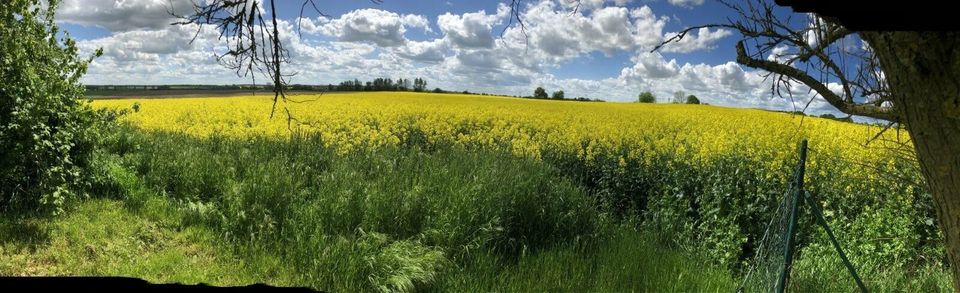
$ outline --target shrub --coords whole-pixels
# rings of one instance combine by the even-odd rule
[[[547,93],[542,87],[537,87],[534,92],[534,98],[544,99],[548,98]]]
[[[686,104],[700,104],[700,100],[694,95],[688,95],[686,98]]]
[[[561,91],[556,91],[552,93],[552,99],[557,99],[559,100],[564,99],[564,93],[561,89]]]
[[[78,59],[76,43],[66,35],[58,39],[58,29],[54,17],[56,0],[45,6],[39,1],[16,0],[0,6],[0,81],[0,142],[0,209],[59,214],[67,201],[81,193],[94,145],[93,133],[89,127],[95,120],[94,112],[81,99],[85,90],[78,81],[86,71],[88,60]]]
[[[642,93],[638,96],[638,102],[641,103],[654,103],[656,102],[656,98],[651,92],[647,91]]]

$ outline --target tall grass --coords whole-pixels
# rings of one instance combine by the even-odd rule
[[[437,148],[428,152],[416,146],[387,149],[338,156],[324,148],[316,136],[296,137],[287,142],[263,139],[235,140],[216,138],[198,140],[175,134],[155,133],[143,136],[130,130],[117,140],[136,149],[124,155],[122,161],[143,177],[145,183],[178,203],[194,222],[214,227],[246,253],[267,251],[279,254],[303,282],[317,288],[335,290],[407,290],[433,283],[440,273],[477,254],[488,254],[507,259],[559,245],[581,242],[596,238],[604,217],[584,190],[558,174],[556,169],[529,159],[518,158],[504,153]]]
[[[515,263],[505,263],[496,258],[483,255],[473,258],[464,265],[464,269],[446,275],[435,287],[436,291],[453,292],[503,292],[535,292],[556,291],[579,292],[734,292],[738,281],[728,271],[704,264],[710,262],[701,257],[679,250],[659,245],[652,235],[619,228],[607,232],[607,237],[578,245],[568,245],[525,255]]]
[[[769,171],[748,167],[754,162],[738,157],[723,158],[712,165],[698,165],[690,158],[661,157],[652,160],[621,162],[610,156],[584,162],[569,154],[547,153],[542,160],[518,157],[506,151],[433,144],[412,139],[401,145],[341,154],[327,148],[317,135],[296,135],[285,140],[254,138],[240,140],[216,137],[200,139],[178,134],[123,128],[110,137],[109,150],[119,159],[104,172],[116,182],[141,182],[113,186],[111,193],[132,205],[143,205],[156,192],[177,206],[186,223],[211,228],[262,273],[289,276],[290,282],[333,291],[730,291],[737,285],[750,249],[739,246],[747,235],[755,235],[768,212],[765,203],[781,193],[781,181],[760,179]],[[942,268],[921,264],[914,266],[869,267],[863,271],[872,289],[914,288],[932,291],[950,286]],[[802,243],[812,245],[799,253],[793,286],[805,290],[849,289],[844,285],[821,287],[816,284],[834,282],[842,267],[827,261],[831,255],[816,245],[819,236],[811,228],[802,232]],[[851,254],[857,263],[884,263],[854,250]],[[910,233],[912,225],[906,225],[899,233]]]

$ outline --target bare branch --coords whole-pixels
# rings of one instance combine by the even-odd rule
[[[722,4],[736,12],[738,19],[728,19],[727,23],[701,25],[688,28],[665,40],[650,52],[656,51],[669,43],[681,41],[689,32],[703,28],[727,28],[738,32],[745,38],[737,43],[737,62],[748,67],[764,70],[774,74],[770,92],[785,98],[780,88],[785,86],[789,89],[792,81],[797,81],[809,87],[843,113],[896,121],[898,117],[886,103],[892,99],[875,56],[868,50],[849,52],[842,41],[856,34],[842,26],[834,18],[816,16],[811,18],[808,26],[793,28],[797,25],[775,13],[774,5],[767,0],[750,0],[735,3],[719,0]],[[794,49],[791,57],[783,59],[764,60],[765,55],[783,48]],[[831,91],[825,84],[836,81],[842,86],[842,96]],[[858,67],[852,74],[847,71],[847,60],[853,60]],[[748,40],[755,49],[748,52],[745,44]],[[857,102],[862,96],[867,102]],[[789,99],[793,100],[792,94],[788,89]],[[804,108],[810,105],[811,99]]]
[[[788,65],[772,61],[756,59],[748,56],[742,42],[737,42],[737,62],[747,66],[781,74],[789,77],[806,85],[815,91],[829,103],[840,111],[848,114],[871,117],[885,120],[894,121],[898,118],[893,112],[891,108],[880,107],[869,104],[860,104],[848,102],[841,97],[829,90],[825,85],[815,78],[803,71]]]
[[[323,13],[316,5],[314,1],[315,0],[304,0],[304,1],[301,7],[298,19],[297,28],[298,36],[302,38],[301,25],[303,19],[304,11],[304,10],[308,4],[312,7],[312,9],[320,15],[325,17],[329,17],[329,16]]]
[[[514,23],[516,21],[524,37],[525,45],[525,53],[529,46],[529,39],[528,35],[526,31],[526,26],[522,19],[521,10],[521,4],[523,0],[511,0],[511,3],[509,4],[510,10],[510,17],[507,24],[501,31],[499,39],[502,41],[505,33]],[[579,4],[577,7],[579,8]]]
[[[682,30],[675,35],[665,40],[653,48],[650,52],[651,53],[658,51],[662,47],[667,44],[681,41],[690,31],[697,30],[703,28],[727,28],[738,29],[735,26],[727,24],[710,24],[706,25],[703,25],[691,27]]]

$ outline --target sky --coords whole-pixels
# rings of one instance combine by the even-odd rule
[[[652,48],[682,29],[699,24],[723,22],[735,12],[713,0],[583,0],[576,12],[569,0],[523,0],[521,10],[526,36],[518,25],[510,25],[509,2],[490,0],[386,0],[379,4],[369,1],[315,1],[323,15],[308,8],[300,18],[301,0],[277,0],[281,37],[292,61],[285,70],[297,73],[288,80],[292,84],[336,84],[345,80],[371,80],[377,77],[426,79],[428,88],[527,96],[538,86],[551,92],[563,89],[566,97],[582,97],[617,102],[635,101],[641,91],[652,91],[661,103],[667,101],[678,91],[696,95],[702,102],[725,106],[787,110],[803,108],[809,98],[815,98],[807,113],[838,113],[815,95],[802,92],[793,101],[772,95],[770,88],[772,80],[765,80],[762,72],[736,64],[734,46],[743,37],[726,29],[702,29],[651,54]],[[104,55],[91,62],[84,84],[250,84],[250,76],[242,77],[218,63],[214,55],[227,49],[212,26],[170,25],[177,20],[167,11],[185,14],[193,11],[190,0],[64,0],[56,13],[59,24],[77,41],[83,55],[102,47]],[[257,75],[257,84],[268,80]],[[789,10],[777,12],[791,15]]]

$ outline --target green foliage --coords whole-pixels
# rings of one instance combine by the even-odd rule
[[[691,94],[686,97],[686,104],[699,104],[701,103],[699,99],[694,95]]]
[[[782,195],[785,178],[765,176],[791,171],[757,168],[770,158],[731,154],[709,164],[673,153],[642,160],[622,160],[614,154],[583,162],[575,153],[547,152],[540,161],[518,158],[506,152],[432,144],[418,136],[414,128],[402,147],[342,155],[328,150],[317,136],[299,136],[282,141],[264,139],[236,140],[216,137],[202,140],[175,134],[142,132],[117,126],[104,133],[102,170],[115,186],[107,195],[121,200],[126,208],[151,221],[142,233],[123,230],[138,220],[105,212],[103,221],[71,220],[68,229],[98,234],[92,237],[51,236],[58,245],[27,258],[1,250],[0,272],[19,275],[21,266],[56,254],[58,274],[123,274],[163,281],[232,283],[236,280],[267,280],[272,284],[305,286],[334,291],[728,291],[742,278],[742,260],[748,258],[771,213],[770,204]],[[939,291],[950,287],[950,277],[941,263],[929,260],[944,258],[937,228],[932,225],[929,194],[900,183],[873,190],[853,185],[839,176],[840,163],[821,162],[809,168],[809,187],[823,202],[828,218],[871,290]],[[853,282],[843,282],[843,267],[808,214],[801,215],[800,246],[791,285],[797,291],[850,291]],[[232,246],[242,266],[226,258],[210,259],[211,236]],[[0,222],[0,238],[30,243],[34,233]],[[169,238],[185,232],[154,232],[157,228],[175,231],[202,231],[194,249]],[[94,209],[80,208],[84,217],[124,207],[98,204]],[[200,251],[203,272],[181,255]],[[870,178],[852,178],[868,187],[884,186]],[[92,243],[98,259],[90,260],[83,243]],[[905,164],[884,167],[911,172],[915,165]],[[860,189],[864,195],[841,193],[836,189]],[[162,273],[182,265],[187,267],[172,275]],[[883,194],[910,194],[886,199]],[[118,233],[96,232],[116,228]],[[115,234],[118,239],[102,242]]]
[[[584,186],[620,219],[642,218],[640,226],[655,232],[667,244],[701,252],[716,264],[741,272],[755,252],[756,245],[787,187],[786,176],[790,174],[795,161],[783,162],[784,169],[774,170],[760,167],[775,159],[761,155],[750,155],[734,152],[708,163],[695,157],[668,153],[645,160],[622,159],[621,155],[599,156],[589,163],[572,154],[547,153],[544,159]],[[842,172],[849,169],[845,162],[832,159],[841,155],[820,148],[817,162],[808,166],[806,188],[820,200],[828,220],[853,262],[863,266],[878,266],[883,263],[886,270],[912,269],[930,264],[940,265],[944,258],[939,230],[935,226],[931,195],[921,187],[909,182],[922,182],[922,178],[882,178],[860,173]],[[824,248],[831,248],[822,227],[816,225],[809,209],[802,209],[797,242],[799,246],[798,259],[825,256]],[[903,160],[894,160],[886,165],[875,166],[881,174],[898,174],[919,177],[916,164]],[[625,154],[628,150],[596,153]]]
[[[561,89],[560,91],[557,91],[553,92],[551,98],[554,99],[560,100],[564,99],[564,93]]]
[[[154,195],[143,208],[128,208],[122,200],[94,199],[82,202],[63,217],[15,220],[0,216],[0,276],[26,276],[30,275],[53,276],[75,275],[92,276],[132,276],[152,282],[196,284],[201,282],[221,286],[236,286],[263,282],[275,285],[289,285],[276,270],[272,276],[258,272],[251,261],[242,261],[229,246],[220,243],[212,229],[198,226],[183,226],[177,209],[164,199]]]
[[[852,116],[842,117],[836,117],[835,115],[828,113],[818,116],[821,118],[828,119],[845,122],[854,122],[852,118]]]
[[[216,137],[201,141],[182,135],[156,133],[145,137],[133,137],[132,142],[116,141],[129,146],[116,148],[127,152],[123,164],[142,177],[146,185],[163,193],[188,213],[189,222],[214,227],[223,237],[241,245],[251,253],[274,252],[297,271],[300,280],[320,289],[351,291],[403,290],[428,286],[449,263],[457,263],[481,252],[508,259],[561,244],[592,238],[596,235],[601,217],[591,198],[569,180],[563,179],[554,168],[535,161],[499,152],[464,150],[442,145],[424,145],[422,141],[410,140],[406,146],[337,156],[316,135],[298,136],[286,141],[263,139],[237,140]]]
[[[549,97],[548,96],[546,90],[541,87],[537,87],[534,92],[533,98],[545,99]]]
[[[370,233],[362,233],[358,242],[360,246],[373,246],[378,252],[367,259],[368,264],[375,269],[370,276],[371,286],[380,292],[413,292],[419,287],[433,283],[441,270],[447,262],[442,251],[424,246],[418,241],[403,240],[391,242],[385,234],[372,232]]]
[[[580,245],[564,245],[550,250],[528,254],[515,263],[503,262],[491,257],[477,257],[470,260],[463,270],[446,274],[433,289],[438,292],[733,292],[738,284],[736,278],[723,269],[704,265],[707,260],[703,257],[673,249],[658,244],[650,234],[618,228],[609,231],[605,237]]]
[[[89,61],[78,59],[76,43],[65,34],[58,40],[59,30],[53,17],[58,3],[53,1],[47,5],[41,5],[40,1],[13,0],[0,6],[0,81],[0,143],[0,210],[59,214],[67,203],[81,194],[87,176],[85,168],[89,165],[95,143],[95,133],[89,129],[96,119],[91,109],[81,101],[84,89],[79,82]]]
[[[641,103],[656,103],[656,98],[651,92],[647,91],[640,93],[638,97],[638,102]]]

